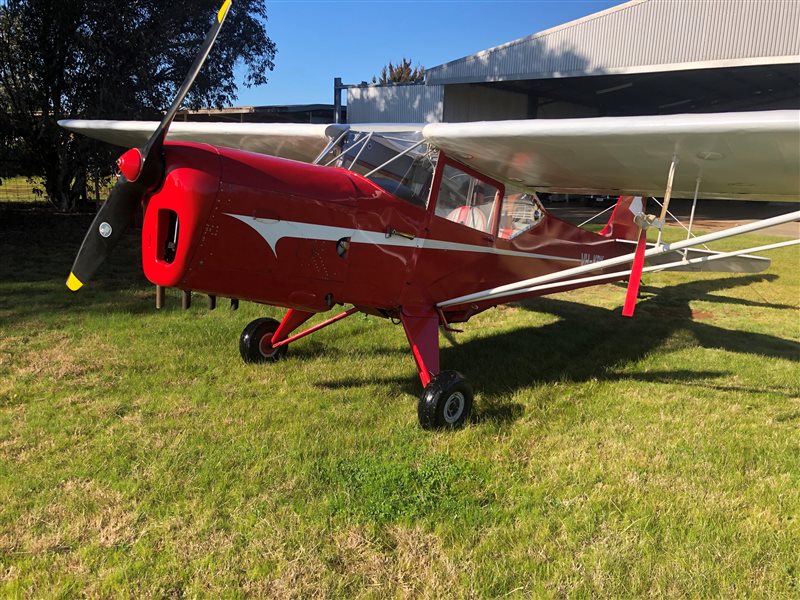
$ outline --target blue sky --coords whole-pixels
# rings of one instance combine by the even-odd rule
[[[340,76],[346,84],[370,81],[388,61],[397,62],[404,56],[419,64],[430,67],[567,22],[621,3],[621,0],[549,0],[453,1],[445,0],[379,1],[351,0],[268,1],[268,33],[278,46],[274,69],[267,85],[249,89],[240,84],[237,105],[333,103],[333,77]]]

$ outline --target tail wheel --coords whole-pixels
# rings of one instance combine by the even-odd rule
[[[468,420],[471,414],[473,402],[473,394],[472,387],[458,371],[444,371],[433,378],[425,388],[418,401],[418,416],[420,424],[424,429],[456,429],[462,427]]]
[[[277,348],[272,346],[272,338],[280,324],[277,320],[269,318],[261,318],[253,321],[246,326],[241,334],[239,348],[242,359],[248,363],[274,362],[283,358],[286,354],[288,346],[284,345]]]

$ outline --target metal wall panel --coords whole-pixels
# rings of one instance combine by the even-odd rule
[[[444,122],[458,122],[481,121],[515,119],[528,119],[528,95],[495,89],[485,86],[477,86],[465,84],[448,86],[445,92],[444,109]]]
[[[775,62],[800,62],[800,0],[635,0],[558,27],[426,70],[426,79],[429,84],[464,83],[590,75],[747,64],[767,64]]]
[[[426,123],[443,121],[443,87],[436,85],[374,85],[348,89],[347,107],[348,121],[352,123]]]

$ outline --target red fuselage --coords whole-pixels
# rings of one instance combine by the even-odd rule
[[[143,226],[142,251],[145,276],[155,284],[314,312],[326,311],[335,303],[348,303],[368,312],[391,314],[400,309],[428,308],[451,298],[630,252],[629,246],[573,226],[548,214],[532,229],[510,240],[498,236],[498,218],[488,234],[435,215],[437,181],[444,163],[458,164],[440,155],[427,208],[400,199],[359,174],[344,169],[309,164],[209,145],[180,143],[165,145],[167,172],[163,185],[149,198]],[[446,310],[448,322],[464,320],[498,302],[488,301]],[[565,290],[555,287],[546,293]]]

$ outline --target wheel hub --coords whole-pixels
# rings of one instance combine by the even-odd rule
[[[460,392],[455,392],[449,396],[445,404],[443,413],[444,419],[448,424],[453,424],[460,418],[464,410],[465,402],[464,395]]]
[[[273,346],[271,341],[272,337],[271,333],[262,337],[259,342],[259,350],[264,357],[268,358],[275,354],[277,350]]]

